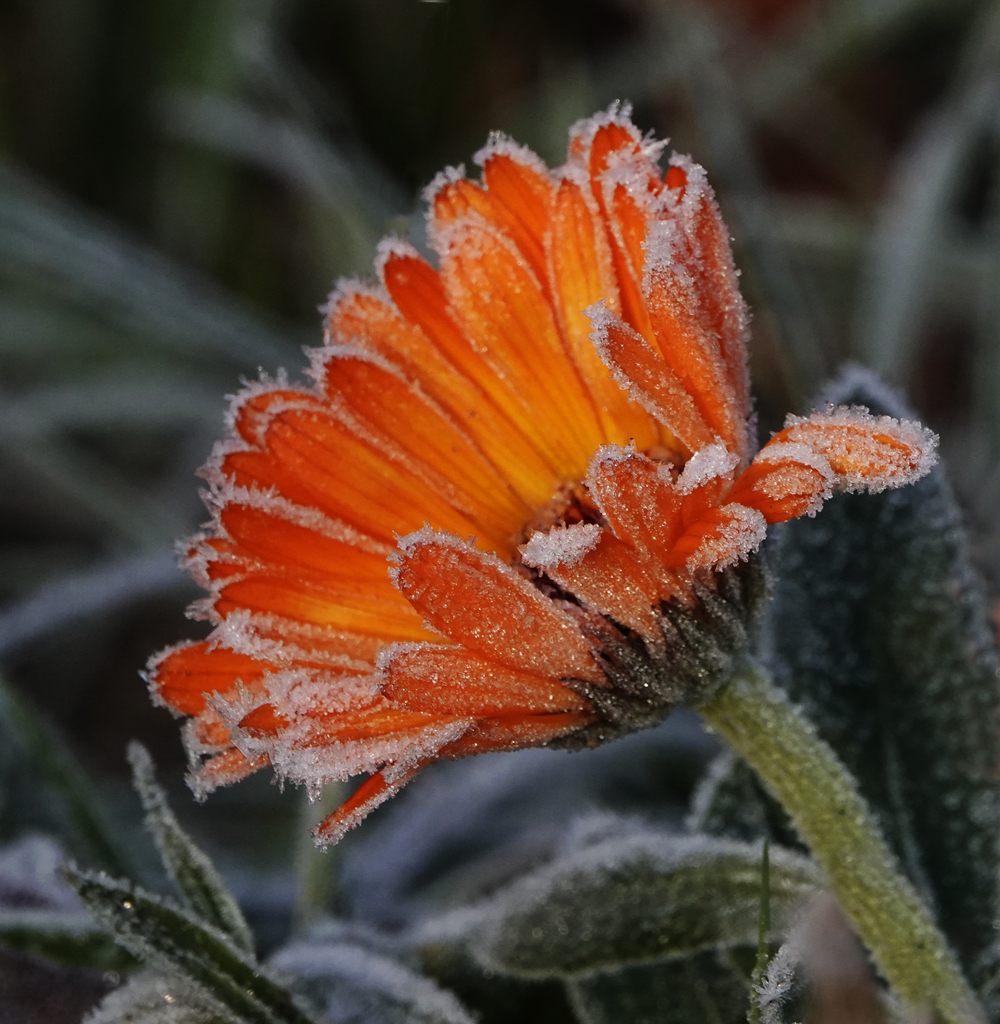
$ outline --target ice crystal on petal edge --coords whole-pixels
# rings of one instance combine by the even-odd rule
[[[375,262],[376,285],[341,281],[326,305],[324,345],[310,352],[309,384],[291,384],[283,373],[248,384],[233,400],[224,437],[204,470],[211,523],[183,548],[187,567],[209,594],[192,609],[215,627],[208,640],[179,645],[150,660],[147,677],[155,701],[184,716],[193,790],[201,797],[266,765],[315,794],[326,782],[366,773],[367,781],[316,831],[320,842],[333,842],[434,759],[534,746],[586,747],[662,721],[677,705],[700,702],[728,680],[762,593],[754,557],[770,524],[814,513],[834,491],[899,487],[926,473],[934,458],[934,436],[915,424],[836,407],[789,422],[756,456],[747,364],[748,319],[725,227],[703,169],[686,157],[671,156],[665,175],[658,162],[663,145],[639,133],[626,106],[616,105],[571,127],[566,164],[552,170],[526,149],[496,134],[476,156],[480,181],[449,167],[427,189],[427,233],[436,267],[400,238],[385,239]]]

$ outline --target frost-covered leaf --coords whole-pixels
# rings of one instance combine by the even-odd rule
[[[996,766],[1000,761],[996,636],[982,592],[971,568],[957,508],[940,468],[912,486],[878,495],[837,495],[815,519],[800,519],[786,525],[776,562],[778,581],[770,619],[776,676],[855,775],[911,880],[936,909],[940,923],[968,968],[993,939],[998,895],[997,833],[1000,810]],[[892,395],[869,375],[855,369],[836,386],[832,401],[865,404],[877,413],[906,414]]]
[[[309,1016],[300,1009],[289,992],[268,976],[259,964],[236,947],[224,933],[197,921],[187,913],[128,883],[115,881],[106,876],[64,867],[63,872],[95,919],[110,930],[119,944],[148,965],[163,972],[182,975],[207,998],[246,1024],[312,1024]]]
[[[236,901],[208,856],[197,847],[181,827],[169,806],[165,793],[156,781],[153,761],[146,748],[137,742],[129,744],[128,757],[133,770],[133,781],[146,813],[146,823],[153,835],[167,871],[190,911],[202,920],[229,935],[238,948],[251,955],[254,950],[253,935]]]
[[[690,1024],[695,1021],[714,1022],[739,1022],[745,1019],[748,992],[747,983],[710,951],[674,961],[638,965],[621,970],[572,980],[567,983],[572,1005],[581,1024]]]
[[[164,975],[148,970],[140,973],[123,986],[109,993],[98,1007],[84,1019],[84,1024],[235,1024],[239,1020],[204,997],[200,990],[181,977]]]
[[[0,945],[6,948],[47,958],[63,965],[108,971],[125,971],[136,967],[136,961],[103,930],[81,913],[33,909],[0,910]]]
[[[526,977],[575,976],[641,962],[684,956],[701,950],[754,943],[757,935],[760,891],[760,848],[749,844],[648,832],[591,845],[538,871],[504,890],[483,913],[482,922],[473,932],[473,950],[487,968]],[[773,930],[782,934],[797,903],[820,885],[817,870],[805,857],[777,848],[772,853],[771,880]]]
[[[269,960],[270,966],[295,980],[291,983],[293,990],[305,996],[337,1024],[472,1024],[473,1018],[453,995],[416,971],[391,952],[384,942],[372,941],[370,936],[356,934],[358,930],[332,924],[317,927],[306,939],[286,945]]]

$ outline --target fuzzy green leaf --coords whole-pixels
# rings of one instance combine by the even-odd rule
[[[815,519],[799,519],[786,525],[776,562],[778,580],[771,615],[775,676],[853,773],[912,882],[935,909],[941,925],[969,970],[993,939],[1000,873],[997,842],[1000,800],[995,770],[1000,760],[996,637],[981,590],[971,568],[959,514],[940,468],[914,485],[876,495],[836,495]],[[864,404],[877,413],[906,414],[871,376],[855,371],[836,387],[833,401]]]
[[[366,942],[364,936],[333,922],[315,929],[305,938],[285,946],[271,957],[269,964],[285,976],[294,979],[293,990],[309,999],[310,1004],[322,1009],[327,1019],[334,1021],[350,1021],[359,1024],[474,1024],[474,1019],[453,994],[415,970],[414,966],[376,943]]]
[[[242,951],[252,954],[254,950],[253,936],[238,904],[208,856],[198,848],[183,830],[169,806],[165,792],[156,781],[154,764],[146,748],[137,742],[129,744],[128,757],[133,770],[133,782],[146,814],[146,823],[153,835],[168,874],[191,912],[208,924],[226,933]]]
[[[489,969],[524,977],[573,976],[644,962],[685,956],[701,950],[755,943],[758,932],[760,887],[760,847],[747,844],[640,832],[627,839],[601,842],[543,868],[499,894],[473,943],[474,952]],[[771,865],[771,905],[775,931],[783,932],[797,903],[820,885],[817,871],[805,857],[775,848]]]
[[[112,880],[106,876],[64,867],[62,873],[95,918],[112,932],[117,942],[136,957],[158,970],[183,976],[207,997],[246,1024],[312,1024],[312,1020],[296,1004],[288,992],[265,974],[259,964],[235,946],[226,934],[196,920],[187,913],[128,883]]]
[[[81,915],[49,910],[18,909],[0,911],[0,946],[20,952],[33,954],[65,965],[107,971],[127,971],[137,966],[137,962],[102,929]]]

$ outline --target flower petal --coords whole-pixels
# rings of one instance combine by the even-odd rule
[[[254,685],[272,666],[206,641],[194,643],[186,643],[162,652],[152,659],[147,668],[147,675],[154,698],[177,711],[195,716],[205,708],[207,694],[229,692],[240,682],[249,687]]]
[[[553,312],[530,268],[506,239],[481,218],[469,216],[437,228],[434,235],[441,262],[442,279],[455,315],[497,378],[492,391],[502,387],[513,392],[549,460],[568,481],[581,474],[591,451],[602,441],[597,412],[562,341],[553,318]]]
[[[603,299],[613,311],[617,306],[617,288],[608,245],[604,232],[577,184],[565,178],[556,191],[548,249],[552,278],[553,298],[560,328],[570,353],[588,387],[600,416],[604,441],[625,444],[632,440],[640,450],[650,448],[660,440],[656,422],[615,383],[590,339],[591,326],[584,311]]]
[[[676,567],[683,566],[691,570],[703,568],[720,569],[745,559],[752,552],[757,550],[764,539],[766,531],[766,520],[759,510],[731,502],[710,509],[683,533],[665,559],[667,564]]]
[[[633,450],[610,445],[600,448],[591,463],[586,485],[614,534],[656,564],[660,553],[671,549],[682,529],[682,511],[684,496],[673,483],[668,465],[656,462]]]
[[[746,464],[749,460],[753,444],[749,428],[750,409],[745,340],[746,313],[737,285],[726,232],[702,168],[689,163],[685,193],[669,217],[655,219],[647,237],[644,291],[654,330],[663,358],[687,389],[706,423]]]
[[[669,451],[673,449],[679,462],[715,440],[716,434],[703,417],[687,387],[666,363],[635,330],[602,306],[596,305],[586,310],[593,329],[590,336],[600,356],[621,388],[664,426],[676,440],[663,442]]]
[[[560,586],[573,594],[592,610],[604,615],[654,641],[661,633],[652,607],[659,602],[661,588],[648,569],[649,560],[641,558],[633,548],[606,531],[601,531],[597,544],[576,560],[564,557],[560,546],[550,549],[546,543],[555,531],[548,534],[536,534],[522,549],[522,556],[526,564],[539,569]],[[580,528],[570,526],[565,532]]]
[[[342,288],[331,302],[327,316],[328,336],[339,343],[359,344],[394,364],[447,412],[466,432],[493,467],[523,501],[533,508],[542,507],[560,481],[536,448],[470,376],[451,360],[457,355],[475,356],[454,324],[448,333],[443,292],[434,270],[416,256],[403,252],[398,246],[386,252],[382,272],[395,291],[397,305],[424,308],[430,304],[420,296],[437,286],[437,298],[443,306],[436,319],[427,314],[427,321],[445,325],[440,332],[461,348],[441,349],[422,329],[391,307],[388,300],[360,287]],[[323,389],[331,366],[332,345],[313,353],[313,372]]]
[[[768,523],[777,523],[806,514],[814,514],[831,493],[835,475],[827,459],[804,444],[772,441],[757,456],[737,481],[730,495],[730,500],[756,508],[764,515]]]
[[[832,407],[825,412],[816,412],[806,419],[789,415],[784,429],[774,436],[769,444],[789,442],[802,444],[826,459],[835,475],[835,485],[838,490],[875,492],[911,483],[925,475],[936,462],[937,437],[933,432],[912,421],[897,420],[887,416],[875,417],[865,408]]]
[[[215,476],[232,477],[237,485],[265,491],[273,488],[282,496],[302,506],[319,509],[332,519],[340,520],[381,541],[391,543],[397,534],[408,532],[428,520],[466,533],[476,529],[471,519],[449,503],[419,465],[408,463],[403,453],[383,450],[373,439],[365,438],[360,430],[335,418],[319,400],[304,394],[293,404],[272,404],[260,414],[266,420],[261,425],[263,451],[239,450],[224,452]]]
[[[325,380],[327,393],[335,404],[344,406],[363,434],[385,452],[399,450],[406,465],[422,468],[419,474],[430,481],[437,475],[436,489],[457,509],[461,510],[477,523],[482,534],[500,552],[510,553],[512,541],[533,511],[521,501],[465,434],[413,384],[376,357],[367,356],[355,350],[340,349],[329,359]]]
[[[383,679],[379,691],[394,705],[412,710],[433,713],[448,713],[479,718],[499,715],[532,714],[584,710],[588,703],[573,691],[556,680],[510,668],[459,647],[421,644],[389,647],[378,663]]]
[[[590,723],[595,716],[585,710],[563,713],[535,715],[513,715],[480,720],[461,737],[441,749],[439,757],[455,758],[493,751],[520,749],[524,747],[542,745],[558,737],[566,735]]]
[[[457,643],[503,665],[552,678],[576,678],[602,683],[604,677],[591,656],[588,644],[572,619],[516,572],[491,554],[479,551],[455,537],[425,529],[401,539],[398,566],[394,574],[396,585],[432,628]]]
[[[355,827],[377,807],[393,796],[420,771],[423,765],[417,765],[389,782],[384,771],[377,772],[364,781],[347,800],[313,830],[313,835],[317,845],[324,846],[337,843],[349,831]]]

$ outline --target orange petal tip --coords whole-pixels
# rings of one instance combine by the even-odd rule
[[[841,406],[814,413],[805,419],[790,414],[783,429],[771,443],[785,441],[802,444],[823,457],[834,473],[836,490],[877,492],[889,488],[897,488],[914,482],[926,475],[937,462],[938,435],[917,422],[873,415],[867,408]]]

